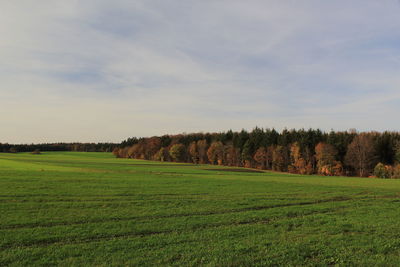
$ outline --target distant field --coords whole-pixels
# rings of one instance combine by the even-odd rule
[[[109,266],[133,265],[137,266],[160,265],[193,266],[201,265],[218,266],[312,265],[355,265],[364,266],[385,265],[400,266],[400,180],[304,176],[264,172],[249,172],[232,170],[226,167],[141,161],[115,158],[109,153],[53,153],[40,155],[20,154],[0,154],[0,266],[11,265],[58,265],[69,266],[86,265]]]

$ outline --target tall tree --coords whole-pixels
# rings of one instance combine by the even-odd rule
[[[202,164],[204,164],[208,162],[208,158],[207,153],[208,147],[207,140],[203,139],[197,141],[197,147],[199,159],[199,163]]]
[[[302,156],[301,152],[301,148],[298,142],[294,142],[290,147],[290,156],[292,165],[290,167],[291,172],[297,173],[304,174],[307,172],[307,165],[306,161]]]
[[[333,168],[336,164],[336,162],[335,158],[338,152],[337,151],[332,145],[320,142],[315,148],[317,164],[318,173],[320,174],[327,175],[333,175],[334,173]]]
[[[226,165],[231,166],[237,166],[238,164],[239,159],[238,150],[232,145],[234,144],[230,144],[225,146],[224,147],[224,161]]]
[[[193,141],[189,146],[189,153],[193,162],[193,163],[198,164],[199,162],[199,154],[197,146],[197,142],[195,141]]]
[[[285,171],[287,167],[286,161],[287,162],[286,156],[285,149],[283,146],[279,145],[275,147],[274,148],[272,158],[272,162],[273,170],[280,171]]]
[[[262,169],[266,169],[267,163],[267,149],[264,147],[260,147],[256,152],[254,156],[254,160],[258,163],[258,167]]]
[[[347,153],[345,159],[347,164],[352,167],[357,171],[359,176],[362,177],[366,176],[370,174],[376,162],[376,156],[374,146],[374,142],[373,138],[371,134],[365,133],[361,133],[355,137],[348,147]]]
[[[211,164],[215,164],[222,165],[223,163],[224,147],[222,143],[223,142],[218,141],[217,142],[213,142],[210,146],[207,152],[207,155],[209,160]]]
[[[241,155],[242,157],[243,164],[244,166],[249,168],[252,167],[252,145],[250,140],[247,140],[244,145],[242,151]]]

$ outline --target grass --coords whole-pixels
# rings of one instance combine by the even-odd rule
[[[335,265],[378,266],[398,266],[400,262],[400,180],[389,180],[335,177],[304,176],[267,172],[263,173],[238,171],[224,167],[117,159],[107,153],[52,152],[39,155],[24,154],[0,154],[0,266],[42,265],[77,266],[114,266],[129,265],[138,266],[161,265],[190,266],[264,266],[275,265],[296,266],[300,265],[317,266]]]

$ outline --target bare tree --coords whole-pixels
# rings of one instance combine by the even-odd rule
[[[361,133],[353,139],[352,143],[349,144],[347,153],[345,159],[346,163],[354,168],[358,172],[360,177],[363,177],[369,174],[372,170],[376,160],[376,156],[374,146],[373,136],[369,134],[365,133]]]

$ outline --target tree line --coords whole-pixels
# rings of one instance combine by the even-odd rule
[[[7,153],[29,152],[40,151],[69,151],[92,152],[111,152],[122,144],[108,143],[56,143],[34,144],[16,144],[0,143],[0,152]]]
[[[210,164],[254,168],[301,174],[317,174],[329,176],[358,176],[362,177],[373,176],[384,178],[400,178],[400,132],[364,132],[360,133],[353,130],[324,132],[318,129],[283,130],[279,132],[274,129],[265,129],[257,127],[250,131],[243,130],[239,132],[230,131],[217,133],[200,133],[157,136],[146,138],[128,138],[112,151],[116,157],[201,164]]]

